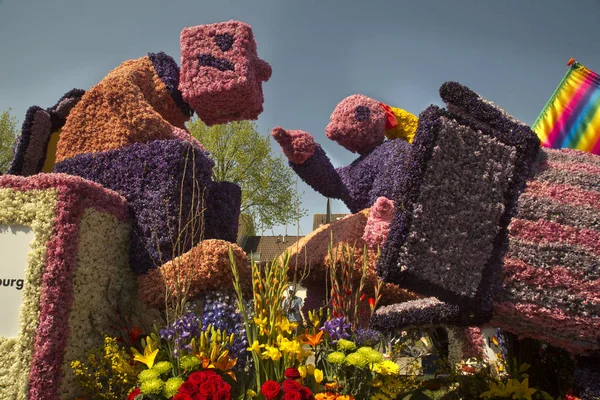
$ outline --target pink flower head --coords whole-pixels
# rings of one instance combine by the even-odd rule
[[[255,120],[263,110],[263,98],[262,83],[270,78],[272,70],[269,64],[258,57],[255,40],[250,25],[237,21],[230,21],[221,23],[202,25],[184,29],[181,34],[181,64],[179,88],[185,101],[195,110],[200,118],[208,125],[240,120]]]
[[[327,137],[335,141],[350,151],[362,155],[366,154],[384,141],[386,122],[386,115],[384,110],[378,102],[366,96],[359,94],[348,96],[337,105],[330,118],[330,122],[326,128]]]

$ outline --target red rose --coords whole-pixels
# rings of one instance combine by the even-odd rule
[[[171,399],[174,400],[193,400],[193,399],[189,394],[185,393],[178,393]]]
[[[223,380],[221,379],[218,383],[218,392],[225,391],[231,392],[231,386]]]
[[[292,379],[287,379],[283,381],[282,387],[284,392],[295,391],[299,391],[302,386],[300,383]]]
[[[282,400],[302,400],[302,394],[298,391],[288,391],[290,392],[286,392],[282,398]]]
[[[213,396],[218,390],[217,382],[213,381],[215,380],[209,380],[211,381],[206,381],[199,385],[198,392],[198,394],[203,395],[201,396],[209,397]]]
[[[198,385],[188,379],[188,380],[183,383],[180,387],[178,391],[178,393],[192,395],[197,392],[198,386]]]
[[[303,400],[314,400],[314,396],[310,389],[306,387],[301,387],[300,392],[302,395]]]
[[[230,389],[223,390],[221,389],[213,396],[213,400],[231,400],[231,393]]]
[[[210,397],[207,397],[198,393],[199,394],[193,395],[195,396],[191,399],[194,400],[210,400]]]
[[[300,379],[300,374],[297,368],[293,367],[289,367],[291,368],[287,368],[284,373],[284,376],[289,379]]]
[[[273,400],[277,397],[280,392],[280,387],[278,383],[274,381],[270,380],[266,380],[268,381],[264,382],[261,388],[261,393],[266,399],[267,400]]]
[[[127,400],[134,400],[136,396],[140,394],[141,393],[141,389],[140,388],[136,388],[135,390],[130,393],[127,397]]]
[[[208,370],[198,371],[193,373],[189,376],[188,381],[192,382],[198,385],[204,382],[213,377],[218,375],[215,371],[211,369],[212,370]]]

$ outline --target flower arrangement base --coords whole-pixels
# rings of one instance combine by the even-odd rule
[[[77,397],[77,387],[69,364],[72,360],[85,358],[89,349],[102,345],[103,339],[99,332],[108,331],[114,320],[114,303],[131,304],[135,289],[135,279],[128,262],[128,255],[130,231],[129,212],[126,201],[123,197],[92,182],[62,174],[39,174],[28,178],[9,175],[0,176],[0,226],[29,226],[34,234],[23,273],[22,299],[19,316],[17,337],[0,337],[0,399],[72,399]],[[9,256],[3,248],[2,256],[5,261]]]

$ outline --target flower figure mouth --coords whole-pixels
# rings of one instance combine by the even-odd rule
[[[212,54],[203,53],[198,56],[200,66],[212,67],[224,72],[225,71],[234,71],[234,65],[228,59],[214,57]]]

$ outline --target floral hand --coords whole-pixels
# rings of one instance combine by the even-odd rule
[[[306,160],[312,156],[316,148],[316,144],[313,137],[307,132],[299,130],[291,130],[287,131],[281,127],[277,127],[272,130],[272,135],[274,138],[280,145],[287,158],[294,163],[299,164],[303,164]]]

